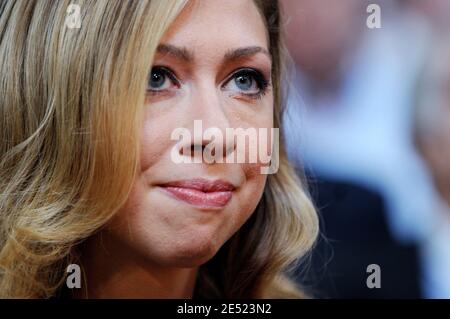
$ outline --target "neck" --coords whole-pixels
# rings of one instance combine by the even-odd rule
[[[82,253],[80,257],[83,271],[86,279],[82,284],[82,288],[74,292],[74,298],[142,298],[151,299],[156,298],[160,299],[167,298],[188,299],[192,298],[197,276],[198,268],[181,268],[160,266],[148,261],[128,247],[123,247],[111,243],[115,242],[107,235],[100,233],[83,244]]]

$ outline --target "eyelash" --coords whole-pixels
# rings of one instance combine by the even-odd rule
[[[241,68],[232,73],[227,79],[222,86],[222,89],[234,79],[238,76],[246,75],[250,75],[254,79],[259,90],[257,93],[239,93],[245,96],[254,99],[260,99],[267,93],[270,83],[263,74],[259,71],[253,68]]]
[[[241,92],[240,94],[252,99],[260,99],[267,93],[270,83],[263,74],[259,71],[253,68],[242,68],[235,71],[229,75],[225,81],[221,86],[222,89],[238,76],[249,75],[254,79],[259,90],[257,93],[245,93]],[[180,87],[180,82],[174,72],[169,68],[162,66],[153,66],[149,76],[150,76],[157,70],[162,72],[172,83],[178,87]],[[164,90],[154,90],[147,88],[147,92],[151,94],[159,94],[164,93]]]
[[[181,85],[180,81],[178,81],[177,77],[173,71],[169,68],[162,66],[153,66],[149,75],[148,83],[150,82],[150,78],[152,75],[156,70],[160,71],[163,75],[167,77],[169,81],[171,81],[175,86],[180,87]],[[147,92],[151,94],[159,94],[165,92],[162,90],[157,90],[149,89],[147,86]]]

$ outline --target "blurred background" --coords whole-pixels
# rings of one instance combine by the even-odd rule
[[[328,298],[450,298],[450,0],[396,0],[376,1],[354,0],[280,0],[284,9],[287,47],[292,59],[291,76],[287,79],[289,90],[284,126],[289,157],[298,169],[306,171],[306,180],[320,215],[322,234],[308,261],[296,273],[299,282],[313,297]],[[372,264],[380,265],[381,287],[369,289],[366,282],[369,275],[366,268]],[[381,28],[369,28],[367,22],[373,12],[366,12],[369,4],[379,4]]]

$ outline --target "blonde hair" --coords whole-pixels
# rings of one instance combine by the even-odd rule
[[[141,126],[147,76],[158,41],[182,9],[185,1],[80,0],[75,2],[67,0],[53,1],[5,0],[0,5],[0,140],[0,297],[43,298],[55,296],[65,281],[65,267],[72,262],[77,246],[106,224],[127,199],[138,167],[139,131]],[[316,215],[312,204],[287,160],[283,147],[280,147],[280,171],[269,177],[263,197],[252,217],[220,250],[218,254],[201,267],[195,295],[202,297],[278,297],[300,296],[294,285],[284,277],[285,270],[311,247],[318,231]],[[275,123],[280,125],[281,111],[280,79],[282,54],[277,1],[255,1],[266,21],[274,59]],[[81,7],[81,29],[71,29],[66,24],[67,8],[73,2]]]

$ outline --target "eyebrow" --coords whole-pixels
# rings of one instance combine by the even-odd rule
[[[173,45],[167,44],[159,44],[157,48],[157,52],[162,54],[166,54],[178,59],[183,60],[187,62],[189,62],[193,61],[193,55],[190,51],[183,47],[178,47]]]
[[[225,61],[232,61],[236,60],[257,54],[258,53],[262,53],[266,55],[271,61],[272,59],[271,55],[265,48],[258,46],[250,46],[248,47],[243,47],[228,51],[225,55],[224,58]]]
[[[242,47],[230,50],[224,54],[224,62],[233,61],[260,53],[265,54],[271,61],[272,59],[271,55],[266,48],[258,46],[250,46],[246,47]],[[192,62],[194,59],[194,54],[185,47],[178,47],[173,45],[167,44],[160,44],[157,48],[157,52],[161,54],[166,54],[178,59],[183,60],[187,62]]]

